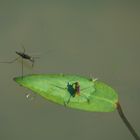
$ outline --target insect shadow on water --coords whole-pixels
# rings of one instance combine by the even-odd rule
[[[65,88],[54,85],[54,86],[64,90],[67,90],[70,96],[69,97],[67,101],[64,101],[64,105],[67,106],[69,103],[72,97],[75,98],[76,96],[80,96],[86,98],[87,102],[90,103],[90,102],[89,98],[81,94],[80,92],[87,89],[91,87],[92,86],[84,88],[80,90],[80,86],[79,82],[75,82],[71,84],[68,82],[67,85],[67,87]]]
[[[18,56],[18,57],[10,61],[4,61],[0,62],[1,63],[13,63],[19,59],[20,57],[21,59],[21,63],[22,63],[21,67],[22,71],[22,78],[23,76],[23,60],[27,60],[31,62],[32,64],[32,68],[34,65],[35,59],[40,57],[33,57],[29,55],[25,52],[25,49],[23,45],[22,44],[23,52],[20,52],[16,51],[16,53]]]

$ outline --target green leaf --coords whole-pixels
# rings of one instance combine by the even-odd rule
[[[53,74],[47,75],[44,74],[40,75],[29,75],[21,77],[17,77],[13,79],[22,86],[27,88],[42,96],[48,100],[63,105],[67,107],[83,110],[87,111],[106,112],[110,112],[115,110],[117,106],[118,98],[118,97],[115,91],[110,87],[102,82],[99,81],[95,79],[91,79],[84,77],[75,75]],[[75,90],[76,90],[74,83],[78,82],[80,86],[80,95],[77,95]]]

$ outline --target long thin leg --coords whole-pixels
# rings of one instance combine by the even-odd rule
[[[21,57],[18,57],[16,58],[11,61],[4,61],[0,62],[1,63],[13,63],[19,59]]]
[[[23,57],[22,59],[22,79],[23,77]]]
[[[23,53],[25,53],[25,48],[23,44],[21,44],[21,45],[23,49]]]
[[[36,56],[38,57],[31,57],[31,60],[30,60],[32,64],[32,67],[34,67],[35,59],[40,59],[40,57]]]
[[[69,100],[68,98],[67,105],[69,103],[72,96],[70,94]]]
[[[51,85],[63,90],[66,90],[68,88],[65,88],[58,86],[54,84],[51,84]]]
[[[65,107],[68,105],[72,96],[70,95],[69,99],[65,102],[64,100],[64,103]]]
[[[34,58],[33,56],[31,61],[32,65],[32,69],[34,66]]]
[[[40,57],[38,56],[33,56],[33,59],[40,59]]]
[[[80,95],[82,94],[79,95],[85,98],[86,98],[87,102],[90,103],[90,99],[84,95]]]
[[[34,62],[32,62],[32,69],[34,66]]]

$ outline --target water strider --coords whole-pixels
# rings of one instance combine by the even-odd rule
[[[18,57],[10,61],[6,61],[0,62],[1,63],[13,63],[19,59],[20,58],[21,58],[22,64],[22,77],[23,75],[23,60],[27,60],[31,62],[32,64],[32,68],[34,66],[35,58],[39,58],[37,57],[33,57],[26,53],[25,50],[24,46],[22,44],[23,52],[20,52],[16,51],[16,53],[18,56]]]

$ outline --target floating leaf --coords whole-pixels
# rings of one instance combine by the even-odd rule
[[[27,88],[31,90],[49,100],[56,103],[63,105],[67,107],[83,110],[88,111],[105,112],[109,112],[114,111],[117,107],[118,97],[115,91],[110,87],[102,82],[101,82],[97,80],[75,75],[53,74],[47,75],[43,74],[45,75],[29,75],[21,77],[17,77],[13,79],[22,86]],[[75,89],[73,85],[76,82],[78,82],[80,86],[80,95],[77,95]]]
[[[118,97],[115,91],[110,87],[102,82],[99,81],[95,79],[90,79],[85,77],[73,75],[53,74],[49,75],[29,75],[21,77],[17,77],[13,79],[22,86],[27,88],[31,90],[49,100],[59,104],[64,105],[67,107],[88,111],[105,112],[109,112],[114,111],[116,108],[121,118],[128,129],[135,139],[136,140],[140,140],[140,138],[134,129],[129,122],[124,114],[120,104],[118,100]]]

